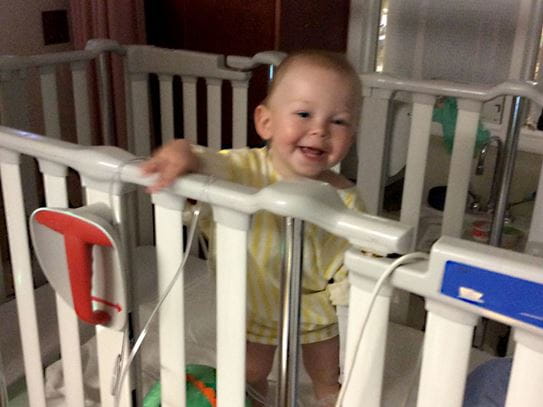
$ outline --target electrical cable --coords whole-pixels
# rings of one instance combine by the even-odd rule
[[[382,274],[376,283],[373,290],[371,299],[365,316],[362,324],[349,370],[345,376],[345,380],[342,386],[336,402],[335,407],[341,407],[347,389],[352,376],[365,329],[369,319],[373,307],[377,297],[384,283],[393,272],[400,266],[417,259],[428,259],[428,254],[421,252],[414,252],[402,256],[393,261]]]
[[[109,205],[113,214],[114,215],[114,205],[113,200],[114,193],[113,189],[116,184],[120,183],[122,171],[126,165],[134,163],[142,162],[148,158],[144,157],[138,156],[140,157],[134,157],[123,162],[118,166],[116,170],[113,174],[110,180],[109,184],[108,193]],[[115,216],[112,216],[113,218],[113,222],[117,225],[117,221],[115,220]]]
[[[120,400],[120,391],[130,367],[146,336],[149,330],[150,325],[163,303],[167,297],[180,276],[183,274],[184,267],[189,256],[191,246],[194,239],[197,224],[200,213],[201,205],[196,203],[193,208],[193,215],[188,235],[186,248],[181,262],[180,263],[174,276],[161,296],[157,304],[153,310],[145,325],[134,344],[126,363],[114,388],[115,392],[114,397],[114,406],[118,407]]]

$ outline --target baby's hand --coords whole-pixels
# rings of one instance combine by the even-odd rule
[[[178,177],[188,173],[197,171],[199,164],[198,158],[192,150],[189,142],[183,139],[179,139],[168,143],[156,151],[149,160],[145,161],[140,167],[144,175],[158,174],[157,181],[146,189],[151,193],[156,192],[172,183]]]

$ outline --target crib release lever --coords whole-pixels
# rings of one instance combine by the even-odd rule
[[[116,236],[110,224],[92,212],[92,205],[75,210],[65,209],[41,208],[33,213],[31,219],[31,233],[37,256],[44,273],[57,293],[72,305],[81,320],[94,325],[98,324],[113,327],[124,326],[124,317],[117,314],[125,314],[126,299],[122,269],[117,251]]]

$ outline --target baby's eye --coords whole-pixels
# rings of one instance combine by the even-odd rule
[[[302,118],[308,118],[310,117],[310,113],[306,111],[300,111],[295,113],[297,114],[297,115]]]
[[[348,120],[340,118],[336,118],[338,119],[333,119],[332,122],[333,124],[338,125],[344,126],[348,126],[349,124]]]

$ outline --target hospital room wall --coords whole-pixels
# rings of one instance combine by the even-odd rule
[[[186,0],[165,0],[161,1],[145,0],[145,7],[148,44],[169,48],[184,49],[222,54],[251,56],[265,50],[278,50],[286,52],[307,48],[318,48],[344,52],[346,47],[348,18],[349,14],[349,0],[300,0],[296,1],[276,0],[256,0],[248,2],[244,0],[234,0],[222,2],[211,0],[190,1]],[[253,76],[249,93],[249,117],[248,124],[250,145],[262,144],[260,138],[256,135],[252,123],[252,112],[265,96],[267,84],[267,69],[256,70]],[[223,124],[227,139],[230,126],[228,122],[229,106],[229,88],[224,90],[223,105],[224,109]],[[199,128],[205,125],[205,119],[199,118]]]

